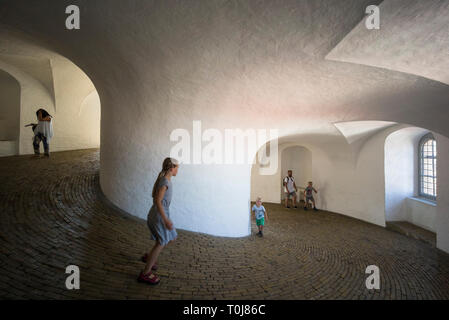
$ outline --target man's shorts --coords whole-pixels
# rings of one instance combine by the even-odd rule
[[[288,193],[289,192],[285,193],[286,198],[295,197],[296,196],[296,192],[295,191]]]
[[[260,218],[262,219],[256,219],[256,225],[259,226],[264,226],[264,218]]]

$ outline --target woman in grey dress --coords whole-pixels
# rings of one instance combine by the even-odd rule
[[[179,166],[178,161],[172,158],[166,158],[163,163],[162,170],[159,174],[152,191],[153,205],[148,213],[147,224],[150,230],[153,240],[156,240],[156,243],[149,253],[142,258],[146,263],[145,269],[140,274],[137,281],[153,284],[158,284],[161,280],[151,271],[157,269],[156,262],[159,255],[165,245],[176,239],[177,233],[170,218],[169,208],[172,196],[172,188],[171,177],[176,176]]]

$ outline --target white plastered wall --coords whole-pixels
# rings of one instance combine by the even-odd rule
[[[100,120],[101,114],[100,99],[93,84],[84,72],[75,65],[66,59],[56,59],[51,59],[55,89],[56,111],[53,124],[55,134],[52,140],[52,151],[59,151],[92,148],[98,148],[100,144]]]
[[[406,218],[406,207],[405,198],[415,196],[415,170],[417,167],[417,153],[415,150],[414,128],[406,128],[397,131],[388,136],[385,142],[385,185],[386,217],[387,221],[404,221]]]
[[[18,153],[18,143],[20,132],[19,133],[20,115],[20,85],[16,79],[6,72],[0,70],[0,156],[14,155]]]
[[[435,134],[437,145],[437,212],[436,223],[437,247],[445,252],[449,252],[449,140],[447,137],[437,134]]]

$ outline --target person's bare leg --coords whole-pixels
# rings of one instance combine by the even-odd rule
[[[156,262],[158,257],[164,246],[162,245],[158,242],[156,242],[155,246],[152,248],[147,257],[147,260],[145,268],[143,272],[144,274],[148,274],[149,273]]]
[[[296,194],[293,198],[293,207],[294,207],[298,206],[296,204],[296,196],[297,198]]]
[[[288,207],[288,196],[286,196],[285,199],[285,207]]]
[[[156,243],[151,249],[150,252],[146,253],[146,263],[148,263],[151,255],[152,255],[154,250],[155,250],[157,242]],[[153,263],[156,264],[156,263],[157,262]]]

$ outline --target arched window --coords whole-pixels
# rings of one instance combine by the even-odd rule
[[[419,144],[419,148],[418,152],[419,156],[419,196],[434,200],[436,199],[437,191],[437,185],[436,158],[437,154],[436,145],[436,141],[433,135],[430,133],[422,137]]]

